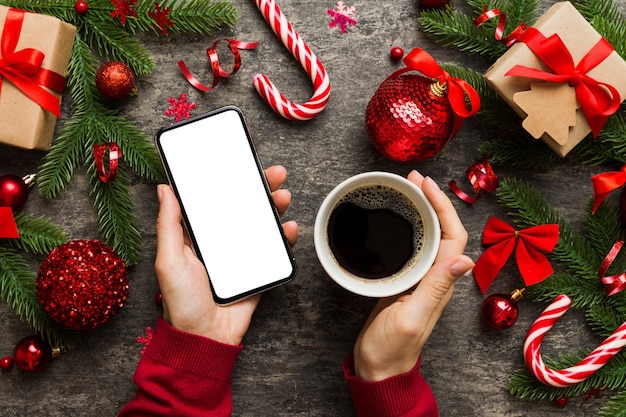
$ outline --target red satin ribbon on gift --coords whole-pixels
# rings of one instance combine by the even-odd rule
[[[609,267],[617,256],[624,243],[624,240],[618,240],[613,246],[603,261],[598,271],[598,276],[600,277],[603,284],[608,285],[605,289],[608,296],[614,295],[626,289],[626,272],[611,276],[605,277],[604,275]]]
[[[618,172],[609,172],[593,176],[591,179],[594,190],[593,208],[592,213],[595,213],[597,209],[610,193],[614,190],[620,187],[626,183],[626,163]]]
[[[540,282],[553,273],[553,268],[545,255],[540,251],[552,252],[559,240],[559,224],[552,224],[540,225],[517,231],[506,222],[495,217],[490,217],[483,232],[483,245],[491,245],[476,262],[473,271],[475,279],[483,294],[485,293],[514,250],[518,267],[526,285],[529,286]]]
[[[110,142],[103,144],[94,144],[93,148],[95,165],[98,175],[102,182],[106,183],[114,180],[117,173],[119,162],[119,158],[121,158],[122,154],[121,148],[114,142]],[[109,153],[108,158],[108,170],[105,166],[104,156],[108,148]]]
[[[480,107],[480,98],[478,94],[471,85],[464,80],[452,77],[450,74],[443,70],[433,57],[425,51],[419,48],[415,48],[406,55],[403,61],[407,68],[402,69],[396,72],[396,74],[412,70],[418,71],[430,78],[439,82],[442,86],[447,85],[447,96],[451,106],[454,116],[454,122],[451,136],[455,136],[460,129],[465,119],[477,113]],[[465,100],[467,96],[469,103]]]
[[[14,218],[13,211],[11,207],[0,207],[0,239],[11,238],[18,238],[20,237],[18,229]]]
[[[28,97],[44,109],[60,118],[60,99],[43,87],[46,87],[62,95],[66,78],[55,72],[40,67],[45,56],[41,51],[31,48],[26,48],[19,51],[15,51],[21,33],[25,12],[17,9],[9,9],[4,25],[0,47],[0,79],[5,78],[13,84]]]
[[[519,76],[559,83],[569,82],[575,89],[577,98],[592,131],[594,138],[598,135],[609,116],[617,111],[622,100],[617,89],[609,84],[598,81],[588,76],[587,72],[594,68],[607,58],[614,50],[611,44],[603,38],[575,65],[572,57],[562,39],[556,34],[547,38],[538,30],[532,27],[527,29],[518,40],[525,43],[539,59],[555,73],[546,72],[539,69],[516,65],[504,75]]]
[[[462,200],[469,204],[475,204],[481,195],[483,191],[493,193],[499,185],[499,179],[493,170],[486,155],[483,155],[482,159],[471,165],[466,171],[466,175],[473,188],[475,194],[475,198],[462,191],[454,179],[449,182],[449,188]]]
[[[219,39],[213,43],[211,47],[207,48],[207,54],[213,74],[213,81],[211,86],[204,85],[196,78],[192,74],[183,60],[179,61],[178,65],[188,82],[197,89],[204,92],[208,92],[219,83],[220,78],[227,78],[235,74],[239,69],[241,65],[241,57],[239,49],[249,50],[257,48],[260,42],[246,42],[230,39]],[[217,47],[220,41],[226,41],[233,56],[234,60],[233,68],[231,72],[224,71],[220,65],[217,53]]]
[[[518,25],[508,36],[504,36],[504,31],[506,23],[506,15],[499,9],[487,9],[485,6],[482,14],[477,17],[474,21],[475,26],[479,27],[489,20],[498,17],[495,33],[495,39],[503,42],[508,46],[514,44],[527,28],[527,25],[523,22]]]

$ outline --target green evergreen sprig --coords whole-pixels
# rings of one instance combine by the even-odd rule
[[[601,338],[607,337],[626,320],[626,296],[624,292],[608,297],[597,272],[605,256],[617,240],[624,239],[626,234],[617,209],[606,203],[601,204],[596,213],[592,214],[592,201],[588,201],[585,208],[585,225],[582,231],[576,231],[549,203],[542,193],[524,181],[513,178],[504,178],[496,192],[499,203],[508,209],[508,213],[519,228],[524,228],[549,223],[559,223],[560,234],[559,241],[550,257],[561,269],[545,280],[526,289],[526,294],[535,301],[550,302],[559,294],[567,294],[572,300],[572,308],[584,309],[590,330]],[[608,389],[618,392],[601,412],[603,416],[620,416],[615,413],[616,405],[625,405],[623,393],[626,386],[626,353],[621,352],[589,378],[578,384],[564,388],[556,388],[542,384],[525,368],[517,370],[508,381],[511,394],[523,399],[536,400],[553,400],[560,397],[571,397],[584,394],[592,389]],[[560,356],[557,360],[544,358],[547,365],[552,369],[563,369],[571,367],[588,355],[590,351],[581,351]],[[626,256],[621,254],[614,261],[607,274],[623,271],[626,266]]]
[[[64,124],[40,167],[38,185],[41,196],[51,199],[58,197],[72,179],[78,169],[87,168],[100,234],[128,265],[136,264],[141,259],[142,247],[139,225],[130,196],[130,180],[124,169],[129,168],[143,179],[152,182],[163,181],[164,173],[158,155],[150,137],[133,123],[119,113],[100,93],[95,86],[95,76],[99,62],[94,55],[126,63],[137,77],[149,75],[154,68],[152,55],[135,35],[141,31],[161,36],[161,31],[151,14],[155,9],[155,0],[140,0],[132,7],[138,16],[128,16],[126,24],[122,25],[119,19],[110,17],[116,6],[109,0],[90,0],[88,12],[81,16],[74,10],[75,0],[0,0],[0,4],[54,16],[76,26],[77,33],[67,75],[67,83],[71,98],[72,113]],[[167,27],[168,33],[201,35],[232,25],[237,22],[237,9],[231,2],[207,2],[203,0],[184,1],[166,0],[159,3],[162,11],[169,8],[169,18],[174,24]],[[115,181],[101,185],[93,169],[93,144],[116,142],[122,150],[122,162]]]
[[[478,0],[467,0],[469,15],[458,9],[450,10],[438,9],[422,11],[418,19],[424,32],[443,45],[468,53],[494,59],[500,57],[508,48],[494,37],[497,19],[491,19],[479,28],[475,28],[474,21],[485,9],[499,9],[508,17],[504,33],[508,34],[521,22],[531,25],[537,20],[540,0],[494,0],[485,2]],[[528,167],[548,167],[562,158],[540,140],[535,140],[519,126],[519,118],[504,101],[494,96],[484,80],[473,77],[472,70],[459,68],[457,72],[460,78],[469,77],[481,97],[481,110],[476,117],[483,123],[491,125],[495,137],[479,145],[478,156],[487,155],[493,166]],[[626,105],[622,105],[618,111],[611,116],[596,139],[589,135],[568,154],[567,158],[591,165],[615,162],[626,163]],[[626,59],[626,20],[613,0],[581,0],[573,3],[596,30],[610,42],[621,57]]]

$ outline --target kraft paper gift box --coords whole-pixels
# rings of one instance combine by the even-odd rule
[[[491,66],[484,75],[487,82],[510,106],[523,120],[523,127],[537,139],[541,138],[550,148],[563,157],[592,131],[573,89],[568,83],[558,83],[505,74],[517,65],[533,68],[548,72],[553,72],[525,43],[518,41]],[[539,18],[534,26],[546,39],[557,33],[569,51],[575,67],[602,38],[601,36],[570,2],[560,2],[551,7],[546,13]],[[613,51],[597,65],[586,72],[589,77],[613,87],[619,94],[617,101],[621,102],[626,96],[626,63],[617,52]]]
[[[0,64],[0,143],[28,149],[46,150],[51,147],[57,116],[44,108],[36,101],[47,103],[45,107],[58,110],[76,32],[76,27],[51,16],[21,11],[0,5],[0,31],[2,38],[2,46]],[[34,100],[22,91],[27,90],[38,98]],[[42,77],[51,81],[40,81]]]

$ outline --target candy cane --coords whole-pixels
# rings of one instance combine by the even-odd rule
[[[621,350],[626,344],[626,321],[584,359],[572,367],[560,370],[552,370],[545,365],[542,359],[540,351],[541,343],[545,335],[562,315],[567,311],[571,304],[571,300],[567,295],[561,294],[548,306],[530,328],[524,346],[524,356],[527,367],[541,383],[555,387],[567,387],[582,382],[591,376]]]
[[[274,0],[255,0],[257,7],[275,33],[307,72],[313,82],[314,92],[310,100],[302,104],[295,104],[285,98],[265,74],[256,74],[253,78],[253,83],[256,89],[275,112],[290,120],[307,120],[311,119],[321,112],[328,103],[330,92],[330,85],[328,76],[322,63],[310,49],[307,44],[303,41],[284,16]]]

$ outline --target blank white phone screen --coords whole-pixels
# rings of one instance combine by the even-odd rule
[[[287,248],[270,198],[267,193],[254,155],[240,115],[236,110],[228,109],[211,116],[162,132],[159,139],[161,152],[172,183],[182,204],[188,228],[206,268],[216,296],[227,300],[268,286],[291,277],[294,272],[293,262]]]

